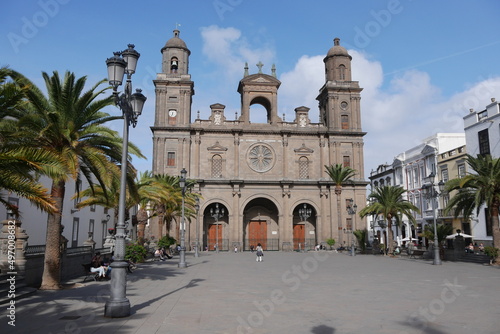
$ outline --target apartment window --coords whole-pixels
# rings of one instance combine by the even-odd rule
[[[74,216],[73,220],[71,244],[71,248],[73,248],[77,247],[78,243],[79,225],[79,218],[75,217]]]
[[[299,179],[307,179],[309,178],[308,167],[309,163],[309,159],[306,157],[300,157],[299,160]]]
[[[482,155],[486,155],[490,154],[490,149],[489,140],[488,129],[483,130],[478,132],[479,149],[479,153]]]
[[[176,165],[175,156],[175,152],[167,152],[167,166],[172,167]]]
[[[214,155],[212,158],[212,177],[215,178],[222,178],[222,157],[219,155]]]
[[[447,182],[449,178],[448,173],[448,169],[443,169],[441,172],[441,178],[443,182]]]
[[[459,164],[458,167],[458,177],[461,178],[465,177],[466,173],[465,164]]]
[[[108,220],[102,220],[102,238],[103,246],[104,248],[104,243],[106,239],[106,237],[108,233]]]
[[[95,221],[94,219],[90,219],[89,222],[89,228],[88,233],[89,231],[89,237],[92,236],[93,238],[94,232],[94,225]]]

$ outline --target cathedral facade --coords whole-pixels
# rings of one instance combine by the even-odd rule
[[[325,243],[327,239],[334,238],[337,246],[349,244],[351,230],[366,228],[365,224],[356,214],[348,213],[347,206],[356,204],[358,211],[366,205],[366,183],[364,179],[363,140],[364,133],[361,129],[360,94],[362,90],[357,81],[351,81],[351,57],[336,37],[325,58],[325,82],[318,95],[320,122],[312,122],[309,116],[309,107],[301,106],[295,107],[295,120],[286,121],[278,115],[278,92],[281,82],[277,79],[274,65],[271,74],[262,73],[262,63],[257,64],[258,73],[250,74],[247,65],[237,88],[241,98],[241,109],[238,116],[229,118],[222,103],[215,101],[211,106],[209,119],[200,119],[199,113],[193,122],[191,106],[194,93],[194,83],[189,72],[190,51],[177,30],[162,49],[162,70],[154,81],[156,89],[155,122],[151,128],[153,135],[153,173],[178,176],[184,167],[187,171],[187,177],[197,182],[193,190],[201,195],[198,217],[186,223],[186,248],[192,249],[198,236],[201,249],[214,250],[216,246],[221,250],[248,250],[259,243],[267,250],[295,250],[312,249],[317,244]],[[325,172],[325,166],[339,163],[357,170],[353,183],[343,185],[341,194],[335,194],[335,185]],[[149,232],[157,238],[169,233],[178,240],[179,226],[171,223],[169,232],[154,220],[150,223]],[[250,114],[254,105],[261,105],[258,111],[266,113],[267,123],[250,123]]]

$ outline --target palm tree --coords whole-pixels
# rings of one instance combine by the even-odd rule
[[[385,186],[381,187],[377,187],[368,197],[375,200],[369,202],[371,203],[359,212],[360,217],[364,218],[366,216],[374,214],[383,216],[387,221],[388,233],[388,250],[389,254],[393,254],[393,242],[394,238],[392,228],[393,219],[398,226],[400,225],[403,219],[403,215],[407,217],[411,223],[415,224],[416,222],[412,212],[421,212],[418,208],[409,201],[403,198],[403,194],[407,191],[405,189],[399,186]]]
[[[121,161],[122,140],[116,131],[112,130],[103,124],[123,117],[111,116],[101,110],[105,107],[112,105],[114,101],[112,96],[100,99],[97,98],[109,88],[99,89],[97,88],[107,80],[102,80],[93,86],[87,91],[83,91],[86,81],[86,77],[76,79],[74,73],[66,72],[63,80],[55,70],[52,76],[42,72],[47,91],[47,97],[31,82],[19,73],[13,73],[13,78],[21,84],[30,85],[26,95],[29,103],[17,117],[18,133],[22,136],[31,140],[36,147],[47,151],[59,157],[65,163],[58,176],[52,178],[51,195],[59,212],[49,214],[47,221],[47,233],[44,266],[41,289],[60,289],[60,259],[61,224],[66,182],[70,179],[75,180],[78,186],[85,178],[92,189],[95,182],[105,189],[108,179],[113,176],[112,172]],[[143,157],[138,150],[132,144],[131,153]]]
[[[32,143],[19,141],[15,140],[17,135],[12,116],[18,114],[25,102],[24,101],[28,87],[18,85],[9,78],[12,71],[3,66],[0,70],[0,189],[15,193],[19,196],[27,199],[38,208],[47,212],[55,212],[56,210],[54,203],[48,192],[38,181],[38,176],[40,172],[45,171],[46,175],[57,171],[61,162],[54,155],[49,152],[40,150],[32,146]],[[17,207],[8,202],[1,194],[0,196],[0,203],[4,205],[18,217],[20,213]]]
[[[441,258],[442,259],[444,259],[445,255],[444,248],[444,241],[446,241],[446,236],[452,234],[453,230],[453,226],[451,225],[441,224],[437,224],[436,228],[437,232],[438,242]],[[434,240],[434,229],[432,225],[428,224],[426,224],[423,231],[421,235],[429,240]]]
[[[449,180],[446,184],[445,189],[447,192],[456,191],[455,195],[449,200],[445,209],[445,213],[452,212],[456,219],[461,213],[466,221],[472,216],[474,209],[476,209],[476,215],[478,215],[482,207],[486,206],[488,210],[488,215],[487,219],[491,220],[493,236],[493,247],[500,248],[500,233],[499,218],[500,196],[500,158],[493,158],[489,155],[479,155],[475,157],[467,155],[466,161],[474,173],[461,178]],[[500,259],[498,256],[495,260],[497,263]]]
[[[356,170],[348,166],[344,166],[341,164],[337,164],[329,166],[325,165],[326,171],[329,176],[335,185],[335,193],[337,197],[337,212],[338,226],[339,232],[342,228],[341,213],[341,200],[340,196],[342,192],[342,185],[348,183],[352,183],[352,180],[356,173]],[[339,233],[339,241],[342,247],[343,246],[342,239],[342,233]],[[333,233],[332,226],[330,226],[330,238],[333,238]]]
[[[113,225],[115,229],[118,223],[119,202],[120,196],[119,197],[121,178],[120,180],[121,170],[119,166],[116,164],[114,170],[110,172],[110,176],[106,181],[106,186],[104,187],[98,184],[92,186],[81,191],[73,196],[73,199],[77,198],[82,198],[75,207],[79,209],[95,205],[114,210]],[[125,220],[129,219],[128,215],[130,210],[137,202],[137,186],[134,179],[136,172],[134,168],[129,165],[126,178],[127,182],[125,208]]]

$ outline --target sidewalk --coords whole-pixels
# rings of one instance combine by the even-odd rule
[[[77,280],[77,287],[58,291],[40,291],[29,297],[15,302],[15,327],[8,326],[7,305],[3,305],[0,326],[0,333],[58,334],[67,333],[83,334],[90,333],[108,334],[113,333],[200,333],[283,333],[302,334],[381,333],[410,334],[417,333],[440,334],[497,334],[500,327],[500,287],[500,268],[470,263],[444,262],[442,266],[433,266],[431,261],[410,259],[398,259],[369,255],[352,256],[329,252],[287,253],[266,251],[263,262],[256,262],[253,253],[204,253],[197,259],[191,253],[186,256],[187,268],[177,268],[178,256],[164,262],[150,262],[138,265],[138,269],[128,276],[127,296],[131,304],[131,317],[112,319],[104,317],[104,305],[109,295],[109,282],[88,282],[81,284],[83,277]]]

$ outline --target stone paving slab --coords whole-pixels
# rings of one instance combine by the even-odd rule
[[[228,333],[289,333],[338,334],[342,333],[433,334],[496,334],[500,332],[500,268],[471,263],[445,262],[440,266],[432,266],[432,261],[367,255],[352,256],[324,251],[306,253],[265,252],[264,262],[256,262],[253,253],[202,253],[200,257],[186,256],[187,268],[177,268],[178,259],[140,264],[134,273],[128,275],[127,296],[131,304],[131,317],[112,319],[104,317],[104,304],[109,295],[109,282],[87,282],[74,288],[57,291],[39,291],[34,295],[15,302],[15,327],[8,325],[8,304],[3,306],[0,328],[0,333],[79,333],[177,333],[223,334]]]

